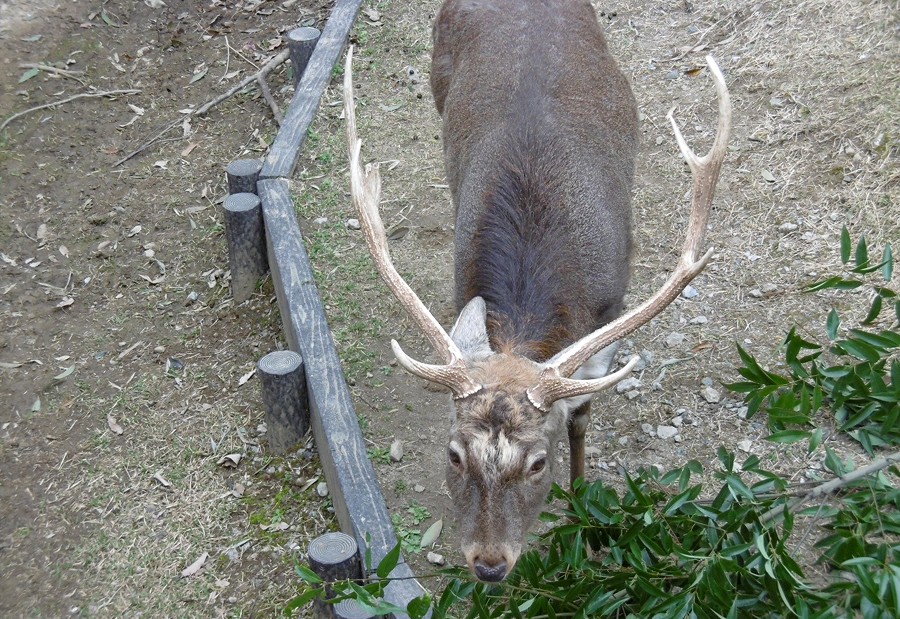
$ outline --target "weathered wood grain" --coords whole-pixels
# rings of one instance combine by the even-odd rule
[[[343,49],[349,32],[361,4],[361,0],[337,0],[310,58],[275,140],[265,161],[260,178],[286,178],[291,176],[299,156],[299,151],[305,139],[307,130],[319,106],[321,95],[331,78],[331,72]]]

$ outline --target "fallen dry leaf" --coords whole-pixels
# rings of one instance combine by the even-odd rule
[[[109,414],[107,416],[107,423],[110,430],[114,433],[118,435],[122,435],[124,431],[122,427],[118,424],[116,418]]]
[[[204,552],[200,557],[187,567],[181,572],[181,576],[186,578],[191,576],[197,573],[202,567],[209,556],[207,552]]]
[[[64,308],[70,306],[74,304],[74,299],[70,297],[64,297],[59,303],[54,306],[56,308]]]
[[[238,382],[238,386],[241,386],[247,383],[251,377],[256,373],[256,369],[255,367],[240,378]]]
[[[139,276],[144,279],[152,285],[161,284],[164,280],[166,275],[161,275],[156,278],[152,278],[146,275],[142,274]]]
[[[222,456],[217,462],[217,464],[226,468],[233,468],[237,467],[241,460],[243,454],[237,453],[233,453]]]

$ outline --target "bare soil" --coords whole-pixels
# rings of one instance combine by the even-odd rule
[[[2,117],[94,88],[141,90],[127,97],[83,99],[14,119],[0,136],[0,393],[7,405],[0,410],[0,613],[4,616],[273,616],[293,592],[289,552],[334,525],[327,501],[315,493],[319,469],[309,450],[279,460],[266,457],[257,379],[242,381],[262,354],[285,346],[270,282],[263,282],[254,298],[237,308],[231,301],[219,203],[225,192],[223,166],[237,157],[262,157],[277,129],[265,101],[251,88],[177,130],[119,167],[113,165],[182,114],[218,94],[277,52],[280,33],[299,24],[322,26],[330,4],[305,0],[196,3],[171,0],[158,9],[133,1],[63,3],[8,1],[0,6]],[[649,465],[668,468],[695,457],[711,470],[719,444],[733,450],[743,440],[774,469],[804,478],[822,472],[821,455],[768,444],[763,419],[742,419],[738,400],[719,384],[735,379],[736,342],[775,367],[772,352],[792,323],[809,338],[821,339],[827,310],[856,311],[847,294],[802,295],[801,286],[838,267],[838,235],[842,225],[880,245],[900,240],[900,169],[897,164],[900,109],[900,11],[896,0],[664,3],[628,0],[597,6],[611,46],[636,93],[642,117],[642,142],[634,200],[636,256],[630,300],[638,303],[660,285],[677,259],[689,205],[690,179],[664,118],[671,106],[697,153],[707,148],[715,128],[715,99],[702,57],[713,52],[726,74],[735,109],[735,126],[706,239],[717,250],[692,299],[683,299],[629,340],[628,350],[653,352],[635,397],[610,392],[596,397],[589,441],[589,476],[617,482],[621,471]],[[374,274],[359,232],[345,227],[351,217],[337,79],[326,92],[291,186],[322,295],[386,500],[403,534],[412,538],[441,516],[447,526],[437,551],[456,558],[450,506],[443,480],[450,398],[395,368],[388,343],[394,337],[418,357],[430,357],[425,343]],[[351,38],[358,48],[355,75],[365,160],[384,162],[384,214],[395,262],[442,323],[452,325],[452,209],[441,162],[439,121],[428,91],[431,24],[438,2],[366,2]],[[682,408],[694,419],[679,427],[680,442],[650,437],[640,424],[667,424]],[[19,84],[25,62],[78,71],[86,85],[45,71]],[[269,81],[282,105],[291,95],[283,67]],[[830,446],[862,462],[857,444],[835,437]],[[699,393],[707,376],[725,399],[709,404]],[[402,462],[390,463],[386,448],[397,439],[405,446]],[[197,574],[182,578],[181,572],[206,552],[209,556]],[[242,456],[235,469],[217,463],[232,452]],[[422,553],[410,553],[417,572],[428,571]],[[666,345],[673,331],[685,335],[681,344]]]

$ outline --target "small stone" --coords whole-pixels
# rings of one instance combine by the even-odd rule
[[[706,324],[708,321],[707,317],[703,315],[700,315],[693,318],[688,322],[691,324]]]
[[[319,496],[325,498],[328,494],[328,488],[327,483],[323,481],[318,483],[316,487],[316,491]]]
[[[439,566],[444,565],[445,561],[444,557],[441,555],[432,551],[429,551],[426,556],[427,561],[435,565]]]
[[[637,390],[633,390],[626,393],[625,392],[625,397],[629,400],[633,400],[636,398],[640,397],[641,393]]]
[[[191,305],[197,301],[199,294],[195,291],[191,291],[187,296],[183,305],[187,306]]]
[[[681,443],[682,441],[683,440],[681,435],[680,434],[676,434],[674,437],[674,441],[677,443]]]
[[[609,470],[609,465],[604,461],[599,461],[596,463],[596,467],[601,469],[604,470]],[[624,438],[626,443],[627,441],[627,437],[623,437],[619,439],[621,444],[626,444],[621,442]]]
[[[671,332],[667,337],[665,341],[666,345],[671,348],[677,347],[682,345],[685,339],[684,333],[676,332]]]
[[[354,218],[352,218],[347,220],[346,225],[347,228],[353,230],[359,230],[361,227],[359,220]]]
[[[748,410],[749,410],[747,406],[742,406],[737,409],[737,413],[740,418],[745,419],[746,419],[748,414]]]
[[[714,404],[720,401],[721,397],[718,391],[710,386],[708,386],[701,390],[701,396],[709,403]]]
[[[677,428],[682,426],[684,421],[682,416],[676,416],[670,421],[671,425]]]
[[[685,298],[691,299],[699,295],[699,293],[692,285],[687,285],[682,292],[681,295]]]
[[[701,385],[706,386],[713,386],[714,383],[711,377],[704,377],[701,381]]]
[[[667,425],[659,425],[656,429],[656,433],[659,438],[663,439],[667,439],[672,438],[677,435],[678,431],[675,427]]]
[[[166,348],[165,347],[160,345],[161,346],[157,346],[153,349],[155,353],[161,354],[165,352]]]
[[[669,80],[673,80],[678,78],[679,74],[678,70],[676,69],[672,69],[665,75],[664,79]]]
[[[155,251],[152,249],[146,249],[143,253],[143,254],[146,258],[151,259],[155,256]]]
[[[265,423],[259,423],[257,427],[257,431],[258,435],[263,435],[267,433],[267,427]]]
[[[752,441],[749,439],[744,439],[737,444],[738,449],[743,452],[750,453],[752,444]]]
[[[757,288],[755,288],[750,290],[749,295],[754,298],[762,298],[763,294],[761,290]]]
[[[618,439],[618,443],[623,446],[627,445],[628,441],[629,443],[629,439],[627,436],[623,436]],[[606,469],[605,463],[600,463],[603,465],[600,467]]]
[[[651,436],[655,436],[655,432],[651,424],[647,423],[642,423],[641,426],[642,431],[647,434]]]
[[[619,382],[616,386],[617,393],[622,393],[636,389],[641,386],[641,381],[634,377],[629,377]]]
[[[778,227],[778,231],[783,233],[787,233],[795,231],[798,229],[798,225],[791,222],[787,222],[782,224]]]
[[[424,486],[420,484],[416,484],[413,489],[416,493],[420,493],[424,492],[425,488]]]
[[[314,218],[314,223],[318,226],[322,226],[327,223],[328,223],[328,221],[327,217],[319,217],[315,219]]]
[[[767,283],[761,286],[761,291],[763,295],[768,296],[777,291],[778,289],[777,285],[771,283]]]
[[[402,441],[398,439],[391,443],[389,455],[391,460],[395,462],[400,462],[403,457],[403,448]]]

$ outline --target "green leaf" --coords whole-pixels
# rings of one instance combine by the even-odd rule
[[[376,573],[379,578],[386,578],[398,563],[401,549],[401,544],[399,541],[382,559],[379,563],[376,569]]]
[[[864,267],[868,265],[868,253],[865,235],[861,235],[856,248],[854,259],[857,267]]]
[[[34,77],[40,73],[40,70],[36,68],[32,68],[22,74],[18,81],[19,85],[20,84]]]
[[[728,486],[733,492],[735,494],[751,500],[755,497],[753,493],[737,475],[728,475],[726,478],[726,482]]]
[[[101,19],[108,25],[114,27],[118,27],[119,25],[111,19],[107,12],[106,12],[104,8],[101,12]]]
[[[777,432],[765,437],[765,440],[777,443],[793,443],[811,437],[811,433],[807,431],[797,430],[782,430],[784,431]]]
[[[840,324],[840,317],[834,308],[832,308],[827,317],[826,326],[827,333],[830,340],[834,340],[836,338],[838,329]]]
[[[310,569],[298,563],[295,563],[294,568],[299,577],[306,582],[313,584],[321,584],[323,581],[317,574]]]
[[[813,292],[834,287],[844,280],[839,276],[833,276],[833,277],[808,285],[803,290],[804,293]]]
[[[421,596],[413,599],[408,602],[406,610],[407,614],[413,619],[423,619],[427,614],[432,604],[431,596],[427,593],[426,593]]]
[[[862,324],[870,324],[877,318],[881,311],[882,307],[882,298],[880,295],[876,295],[873,299],[870,309]]]
[[[325,590],[318,588],[311,588],[289,601],[283,609],[283,616],[291,616],[293,611],[305,605]]]
[[[849,261],[851,249],[851,240],[849,232],[845,226],[842,226],[840,241],[840,251],[842,264],[846,264]]]
[[[892,278],[893,262],[892,251],[890,243],[887,243],[883,251],[882,260],[883,265],[882,268],[882,273],[884,280],[889,282]]]
[[[873,363],[877,362],[880,358],[879,352],[872,346],[860,340],[851,339],[841,340],[836,342],[836,347],[845,352],[844,353],[859,359]]]
[[[808,449],[808,454],[812,454],[818,447],[822,443],[823,433],[821,428],[816,428],[812,433],[810,439]]]

